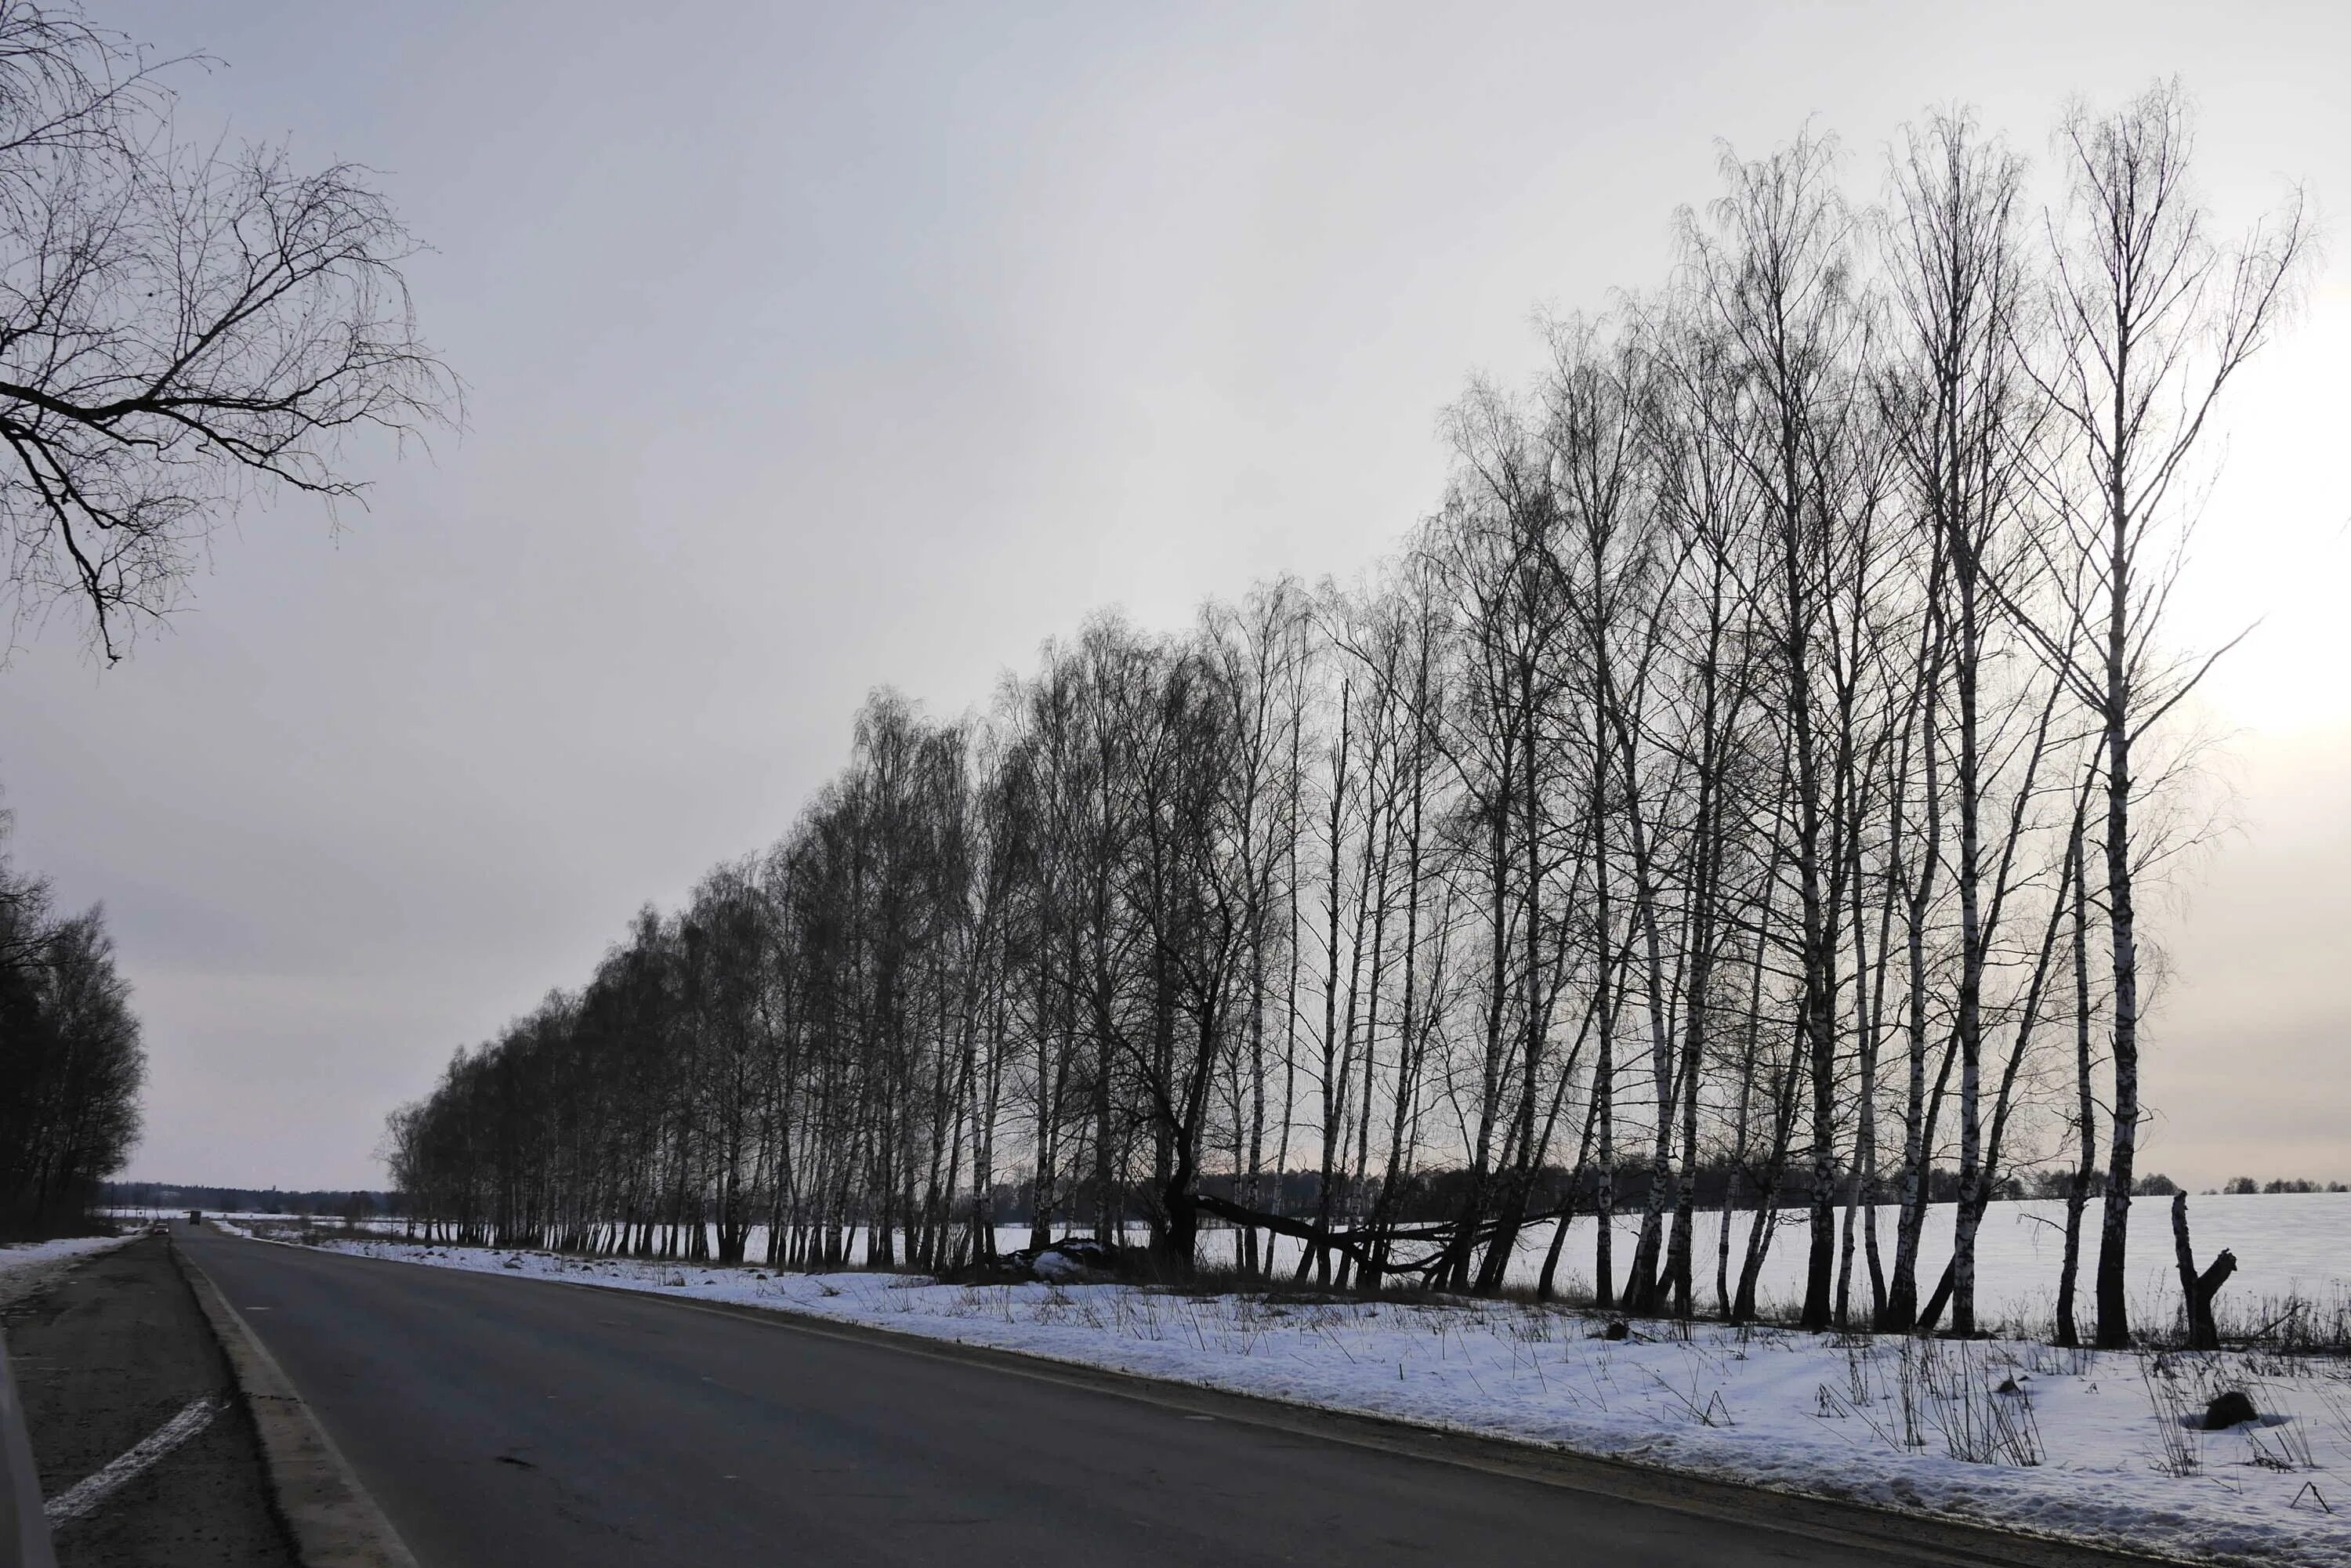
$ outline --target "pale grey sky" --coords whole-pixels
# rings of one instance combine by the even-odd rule
[[[67,903],[105,901],[145,1020],[152,1074],[136,1176],[291,1186],[375,1185],[382,1114],[551,986],[577,983],[639,903],[674,901],[709,862],[768,842],[844,755],[852,706],[883,681],[952,713],[1100,604],[1161,626],[1269,571],[1351,573],[1384,552],[1440,492],[1436,413],[1474,369],[1513,381],[1531,366],[1535,309],[1590,308],[1661,277],[1672,209],[1712,195],[1717,138],[1761,152],[1813,116],[1844,138],[1865,192],[1887,136],[1932,104],[1970,101],[2034,155],[2067,93],[2109,101],[2176,71],[2203,107],[2202,183],[2233,225],[2303,180],[2325,214],[2351,213],[2351,9],[2337,4],[950,6],[226,0],[206,5],[93,1],[95,18],[227,63],[183,84],[190,116],[371,164],[434,254],[413,270],[426,329],[471,385],[469,432],[395,466],[339,538],[307,507],[256,513],[220,540],[193,609],[105,673],[56,624],[0,672],[0,772],[20,863],[50,873]],[[2184,626],[2202,635],[2264,609],[2271,620],[2211,688],[2243,823],[2162,920],[2174,970],[2154,1040],[2152,1166],[2202,1186],[2239,1171],[2351,1177],[2351,1005],[2341,980],[2351,915],[2351,695],[2343,683],[2351,267],[2323,267],[2302,325],[2244,383]]]

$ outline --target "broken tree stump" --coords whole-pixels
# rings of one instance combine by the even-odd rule
[[[2238,1265],[2232,1251],[2224,1249],[2200,1274],[2195,1266],[2187,1215],[2187,1194],[2174,1194],[2171,1217],[2177,1262],[2183,1291],[2189,1349],[2218,1350],[2219,1339],[2211,1301]]]

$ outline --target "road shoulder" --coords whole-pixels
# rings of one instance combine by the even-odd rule
[[[167,1431],[194,1406],[212,1401],[221,1408],[150,1463],[131,1462],[86,1514],[53,1524],[59,1568],[110,1568],[162,1563],[197,1568],[292,1568],[298,1560],[275,1509],[253,1427],[232,1397],[232,1374],[220,1348],[162,1239],[143,1238],[70,1268],[7,1308],[7,1341],[43,1494],[51,1505]]]
[[[414,1560],[277,1363],[198,1264],[176,1248],[173,1256],[229,1364],[258,1436],[277,1508],[295,1541],[303,1568],[418,1568]]]

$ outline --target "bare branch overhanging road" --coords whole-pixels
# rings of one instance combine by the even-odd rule
[[[183,1245],[249,1320],[425,1568],[695,1564],[1445,1564],[1534,1561],[1566,1565],[1883,1564],[1908,1558],[1228,1419],[1220,1419],[982,1366],[685,1308],[658,1298],[478,1275],[191,1233]]]

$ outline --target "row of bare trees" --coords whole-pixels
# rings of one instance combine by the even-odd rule
[[[2069,1342],[2094,1204],[2095,1339],[2121,1344],[2145,990],[2139,891],[2182,841],[2175,711],[2207,664],[2173,657],[2165,632],[2198,446],[2217,394],[2278,323],[2304,241],[2296,214],[2223,249],[2185,180],[2189,120],[2166,87],[2112,113],[2067,116],[2044,202],[2024,161],[1963,113],[1936,116],[1893,148],[1875,206],[1848,201],[1833,146],[1809,135],[1756,162],[1725,157],[1721,196],[1681,219],[1673,278],[1603,318],[1554,323],[1546,373],[1524,394],[1474,385],[1449,419],[1455,473],[1442,506],[1374,579],[1353,587],[1273,582],[1165,637],[1102,617],[1005,686],[985,717],[940,725],[884,693],[859,716],[851,763],[767,854],[715,871],[674,915],[646,912],[580,991],[557,993],[392,1121],[392,1174],[421,1214],[463,1236],[739,1259],[758,1234],[771,1263],[958,1262],[994,1251],[998,1204],[1016,1191],[1039,1239],[1072,1224],[1114,1237],[1137,1219],[1166,1270],[1196,1267],[1205,1220],[1228,1230],[1235,1266],[1491,1291],[1528,1245],[1553,1292],[1571,1217],[1594,1216],[1593,1292],[1636,1311],[1753,1316],[1766,1250],[1792,1219],[1806,1255],[1801,1321],[1976,1328],[1975,1235],[1991,1200],[2030,1164],[2068,1167],[2057,1333]],[[1935,1198],[1956,1197],[1951,1266],[1922,1282],[1921,1239]]]

